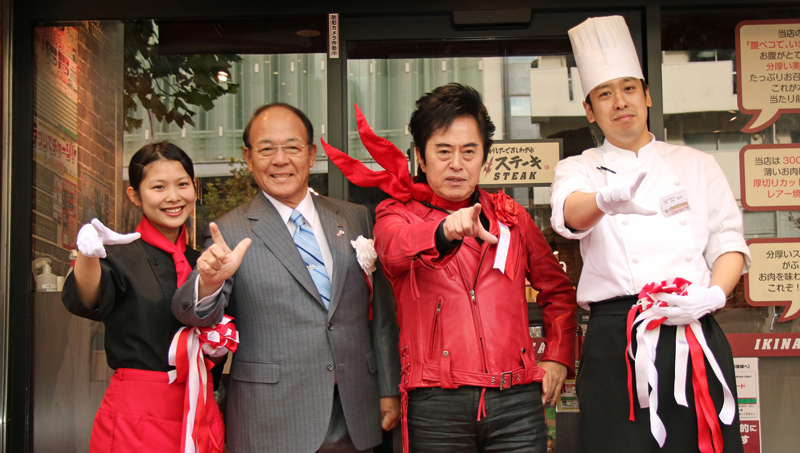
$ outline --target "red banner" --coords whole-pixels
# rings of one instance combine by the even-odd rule
[[[760,442],[760,421],[749,420],[751,421],[741,421],[740,424],[741,437],[745,453],[761,453]]]
[[[734,357],[779,357],[800,356],[800,333],[750,333],[746,334],[725,334],[731,346]]]

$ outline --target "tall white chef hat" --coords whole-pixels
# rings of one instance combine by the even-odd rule
[[[621,77],[634,77],[638,79],[644,79],[634,44],[624,18],[620,16],[608,16],[588,19],[568,32],[579,73],[584,96],[588,96],[589,92],[602,83]]]

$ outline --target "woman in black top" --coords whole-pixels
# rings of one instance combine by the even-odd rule
[[[135,234],[121,235],[105,227],[96,219],[82,228],[77,239],[79,253],[73,272],[65,282],[62,299],[69,312],[106,324],[105,345],[109,365],[115,372],[95,419],[90,448],[91,453],[131,451],[165,452],[174,453],[185,451],[181,441],[196,444],[198,453],[223,452],[224,427],[210,386],[205,400],[206,418],[197,426],[190,426],[188,434],[184,418],[185,383],[170,382],[169,352],[173,337],[182,325],[171,313],[171,299],[176,290],[186,279],[200,254],[186,245],[185,223],[193,211],[196,198],[193,167],[190,158],[174,144],[163,142],[146,145],[133,156],[129,166],[130,186],[126,194],[144,215]]]

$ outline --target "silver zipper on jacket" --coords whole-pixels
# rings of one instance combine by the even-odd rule
[[[477,270],[475,281],[472,288],[468,286],[468,281],[462,263],[461,257],[457,255],[459,266],[464,283],[469,292],[471,301],[475,331],[479,341],[480,345],[481,360],[484,368],[484,372],[488,372],[485,350],[484,345],[482,323],[479,309],[477,305],[477,301],[474,287],[477,286],[477,282],[485,255],[488,250],[488,247],[482,251]]]

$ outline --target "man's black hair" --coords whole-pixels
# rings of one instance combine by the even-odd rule
[[[475,119],[483,142],[483,164],[486,161],[493,142],[492,138],[495,128],[482,101],[481,95],[474,88],[456,83],[452,83],[439,87],[419,99],[416,103],[416,109],[413,113],[409,122],[409,130],[417,147],[419,147],[421,160],[425,163],[425,150],[427,142],[436,131],[449,128],[456,118],[467,116]],[[424,173],[418,168],[419,181],[425,181]]]

